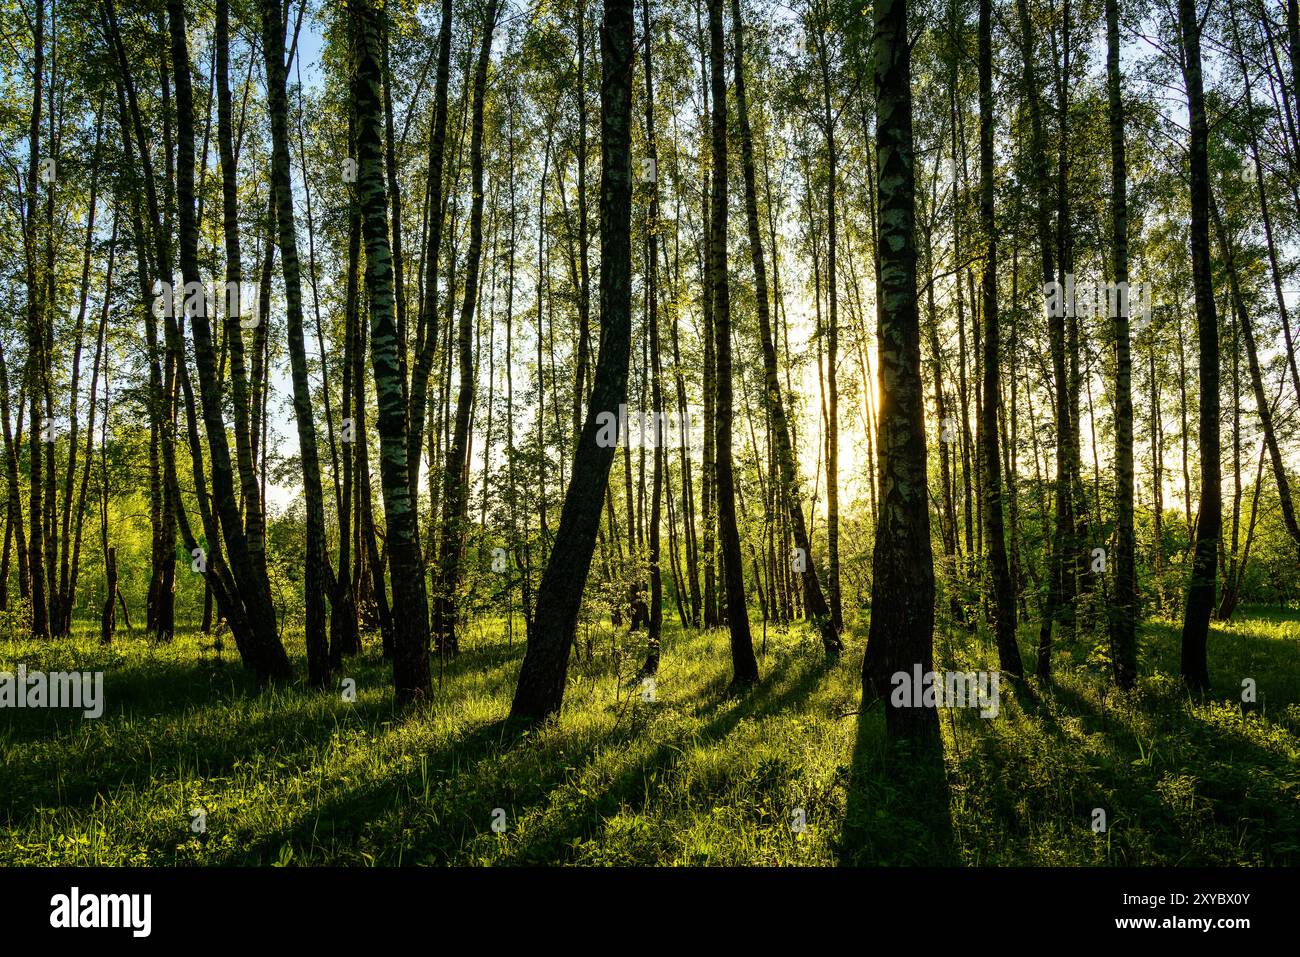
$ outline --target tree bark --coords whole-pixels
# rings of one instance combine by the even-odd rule
[[[366,278],[370,301],[371,359],[377,398],[381,480],[387,527],[387,553],[393,596],[393,670],[396,700],[399,706],[426,699],[431,691],[428,653],[429,621],[416,503],[410,492],[406,418],[394,311],[394,287],[387,219],[388,207],[384,177],[383,154],[379,13],[371,0],[359,0],[351,6],[354,49],[354,93],[358,132],[358,200],[362,213],[367,265]]]
[[[473,352],[473,318],[478,295],[482,249],[484,191],[483,146],[484,112],[488,67],[497,12],[497,0],[489,0],[474,78],[470,153],[472,200],[464,289],[458,329],[459,382],[453,438],[444,467],[444,482],[437,594],[434,603],[434,637],[438,651],[445,657],[459,652],[456,630],[456,594],[459,587],[468,495],[469,428],[475,387]]]
[[[328,684],[330,675],[325,598],[332,590],[325,532],[322,480],[305,345],[300,269],[298,255],[289,150],[288,109],[286,82],[285,40],[280,0],[264,0],[262,34],[266,68],[268,104],[272,133],[271,186],[276,203],[281,265],[285,287],[287,329],[294,405],[306,510],[306,540],[304,578],[305,630],[309,684],[320,689]]]
[[[1178,9],[1190,122],[1189,163],[1190,172],[1191,248],[1199,349],[1198,372],[1200,394],[1199,439],[1201,491],[1190,580],[1187,593],[1182,634],[1180,672],[1188,687],[1196,691],[1208,690],[1210,680],[1207,653],[1209,620],[1215,604],[1217,549],[1222,527],[1221,500],[1219,368],[1218,325],[1214,295],[1209,233],[1210,184],[1208,166],[1208,132],[1202,76],[1200,40],[1201,36],[1194,0],[1179,0]]]
[[[710,236],[710,253],[712,260],[711,291],[713,306],[716,402],[714,427],[715,443],[716,501],[733,672],[732,687],[743,687],[758,682],[759,673],[752,645],[744,587],[743,558],[737,521],[732,454],[733,414],[732,355],[730,297],[727,254],[728,176],[727,111],[722,0],[709,0],[710,66],[712,100],[712,178]]]
[[[748,232],[755,283],[756,309],[764,372],[764,405],[770,418],[781,487],[777,493],[778,505],[788,513],[797,554],[790,557],[799,570],[805,601],[812,619],[820,634],[825,652],[833,659],[844,650],[830,608],[822,590],[803,514],[799,481],[778,374],[777,357],[771,327],[766,265],[759,225],[752,137],[744,75],[744,31],[740,0],[732,0],[736,101],[741,143],[741,156]]]
[[[1007,558],[1002,507],[1001,469],[998,425],[1000,401],[999,383],[1000,361],[999,352],[1000,340],[998,290],[997,285],[998,229],[995,217],[993,84],[992,77],[992,0],[979,0],[978,36],[980,139],[980,217],[985,243],[982,283],[983,309],[983,392],[978,445],[982,456],[987,557],[993,594],[992,613],[1001,671],[1015,678],[1023,677],[1023,665],[1016,639],[1016,615],[1014,591]]]
[[[626,404],[631,332],[631,170],[630,147],[633,56],[633,12],[631,0],[606,0],[601,33],[602,69],[601,95],[600,282],[601,341],[587,416],[577,447],[556,535],[536,598],[536,609],[510,714],[512,719],[536,724],[557,713],[562,706],[568,662],[583,591],[592,559],[615,446],[598,435],[610,415],[617,423],[620,404]]]
[[[1137,675],[1137,601],[1136,542],[1134,526],[1134,442],[1129,310],[1117,307],[1113,317],[1116,348],[1115,417],[1116,541],[1114,563],[1115,582],[1109,623],[1114,682],[1125,691],[1135,686]],[[1112,281],[1123,290],[1128,282],[1128,222],[1126,177],[1125,122],[1120,71],[1119,0],[1106,0],[1108,113],[1111,157],[1111,229]],[[1118,306],[1123,300],[1117,294],[1115,301]]]
[[[912,125],[911,65],[907,0],[878,0],[874,6],[873,83],[877,106],[876,146],[879,184],[881,282],[878,310],[880,396],[878,448],[881,514],[873,555],[872,608],[867,648],[863,664],[864,705],[873,696],[888,698],[895,672],[911,673],[916,664],[926,673],[933,668],[934,580],[927,497],[926,456],[916,280],[914,151]],[[939,744],[939,722],[935,708],[885,708],[887,733],[935,747]]]
[[[415,365],[411,376],[407,452],[411,501],[418,502],[420,452],[422,448],[430,378],[439,334],[437,293],[439,265],[443,234],[443,181],[446,144],[452,15],[452,0],[443,0],[434,97],[434,114],[430,140],[427,183],[429,216],[425,249],[423,304],[417,324]]]

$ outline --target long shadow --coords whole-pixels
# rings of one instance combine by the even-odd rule
[[[1010,838],[1024,833],[1026,820],[1042,819],[1084,826],[1094,806],[1106,810],[1116,852],[1147,862],[1221,864],[1258,848],[1266,859],[1275,854],[1285,861],[1300,844],[1300,820],[1292,810],[1294,789],[1300,781],[1292,762],[1260,745],[1246,733],[1245,725],[1223,727],[1179,700],[1145,702],[1140,712],[1155,723],[1144,729],[1135,726],[1133,712],[1118,704],[1103,711],[1096,700],[1062,682],[1022,707],[1028,725],[1010,736],[976,735],[956,768],[968,791],[974,792],[986,817],[984,830]],[[1104,744],[1094,753],[1081,751],[1081,744],[1099,735]],[[1241,841],[1243,848],[1216,845],[1209,837],[1213,831],[1215,840]],[[1077,730],[1064,726],[1064,717],[1081,719]],[[1027,762],[1051,761],[1039,774]]]
[[[847,805],[838,847],[838,861],[841,866],[887,865],[953,866],[959,863],[954,843],[950,805],[951,801],[942,741],[923,746],[885,738],[883,709],[889,705],[881,699],[865,705],[858,715],[857,731],[849,774]]]
[[[527,727],[502,718],[476,728],[428,753],[423,767],[354,786],[303,812],[292,824],[262,836],[246,847],[244,864],[256,864],[272,860],[282,845],[303,846],[318,843],[322,835],[335,844],[361,838],[368,826],[398,806],[404,814],[401,856],[406,863],[442,864],[450,862],[469,837],[489,828],[493,809],[498,806],[517,816],[520,808],[543,802],[571,769],[565,762],[590,757],[608,736],[596,736],[576,751],[568,741],[564,761],[551,761],[525,781],[508,781],[512,768],[506,766],[491,787],[476,787],[475,776],[482,777],[491,758],[516,758],[520,766],[528,760],[531,731]],[[418,794],[426,781],[435,780],[424,794]]]
[[[273,753],[281,761],[307,754],[326,742],[340,726],[373,727],[393,712],[392,702],[385,699],[296,716],[287,730],[283,713],[260,714],[240,724],[239,734],[196,735],[192,730],[185,747],[133,733],[114,736],[106,726],[101,747],[88,756],[86,763],[74,768],[62,767],[59,775],[51,774],[52,762],[65,763],[63,755],[52,755],[49,762],[22,756],[22,748],[13,748],[14,760],[7,762],[0,778],[0,804],[7,826],[20,825],[24,818],[44,807],[68,807],[92,805],[101,799],[111,803],[115,791],[178,778],[182,772],[207,777],[221,777],[242,763]]]
[[[199,734],[190,728],[184,751],[167,740],[174,721],[205,720],[208,710],[252,705],[267,690],[233,658],[192,660],[150,660],[123,673],[115,673],[108,662],[88,662],[89,670],[105,669],[104,714],[98,719],[87,719],[79,712],[50,709],[6,710],[0,745],[11,755],[0,775],[0,819],[9,827],[41,807],[89,805],[103,797],[111,802],[113,791],[177,777],[181,772],[220,777],[240,764],[272,752],[282,760],[306,754],[325,743],[339,726],[372,727],[393,714],[392,700],[363,697],[355,703],[296,715],[289,726],[279,708],[269,713],[231,713],[239,728],[239,734]],[[58,753],[49,756],[60,764],[59,775],[51,774],[50,764],[24,745],[69,743],[75,738],[95,739],[95,749],[82,763],[71,765]],[[388,661],[365,655],[346,659],[342,672],[357,679],[363,687],[387,687]],[[274,689],[273,693],[305,704],[310,697],[331,693],[308,689],[301,681]],[[458,671],[481,665],[481,658],[476,653],[455,659]],[[137,733],[142,722],[155,726],[163,736],[152,739]],[[508,675],[498,675],[487,690],[508,681]]]
[[[996,734],[976,734],[966,738],[966,746],[956,762],[956,774],[972,797],[977,839],[993,834],[1009,844],[1027,835],[1027,822],[1048,820],[1062,827],[1087,825],[1092,807],[1104,809],[1112,826],[1125,819],[1161,812],[1159,798],[1152,789],[1134,797],[1142,806],[1115,796],[1131,784],[1133,772],[1122,773],[1079,754],[1080,744],[1050,710],[1052,697],[1045,692],[1024,710],[1033,725],[1014,734],[1010,741]],[[1033,762],[1051,761],[1047,771],[1033,767]]]
[[[765,717],[780,713],[810,694],[834,666],[820,657],[816,663],[805,663],[799,677],[778,693],[772,678],[743,694],[732,693],[724,677],[706,683],[697,692],[682,699],[683,706],[695,701],[697,714],[715,711],[732,702],[734,706],[698,727],[693,726],[659,744],[645,759],[628,768],[592,800],[585,813],[562,820],[554,826],[538,828],[534,838],[518,846],[511,856],[514,863],[540,863],[554,860],[553,852],[581,839],[597,837],[605,818],[625,807],[634,813],[642,810],[655,792],[645,787],[648,780],[665,781],[685,756],[687,742],[715,742],[724,739],[743,719]]]
[[[104,691],[107,706],[101,719],[82,729],[82,714],[43,709],[7,713],[19,717],[0,737],[11,757],[0,776],[0,824],[15,827],[43,808],[90,806],[103,799],[111,803],[115,792],[188,775],[219,778],[246,762],[274,753],[292,774],[293,758],[308,755],[330,739],[340,726],[375,727],[393,715],[392,701],[363,698],[348,706],[295,715],[287,728],[284,713],[234,713],[240,733],[201,734],[190,728],[184,748],[140,734],[132,726],[147,722],[169,732],[169,720],[190,712],[201,721],[206,710],[251,704],[264,689],[233,660],[182,661],[154,659],[118,678],[108,666]],[[499,641],[472,649],[446,662],[448,683],[465,672],[481,672],[486,663],[506,664],[523,652]],[[72,766],[61,753],[38,758],[22,745],[68,741],[82,733],[98,736],[94,752]],[[345,662],[344,670],[368,685],[383,684],[388,663],[379,657],[359,656]],[[479,690],[486,695],[512,681],[509,667],[492,669],[492,679]],[[276,690],[278,694],[295,697],[321,694],[295,684]],[[507,729],[507,739],[518,739],[517,729]],[[59,774],[51,773],[51,760],[60,764]],[[109,663],[90,663],[91,670]]]
[[[15,710],[6,709],[3,715],[6,739],[12,743],[41,741],[73,732],[84,719],[108,722],[125,719],[166,717],[202,705],[228,703],[238,698],[255,696],[261,691],[254,676],[229,659],[220,662],[210,658],[202,661],[156,660],[118,672],[108,662],[91,662],[82,667],[54,668],[49,670],[104,671],[102,714],[98,719],[85,718],[81,710],[48,708]]]
[[[1144,841],[1153,837],[1162,846],[1167,838],[1181,839],[1173,811],[1158,792],[1159,775],[1138,770],[1129,758],[1137,758],[1135,730],[1120,708],[1102,710],[1097,703],[1059,680],[1044,688],[1027,682],[1016,697],[1027,726],[1006,738],[992,734],[976,734],[967,738],[967,749],[958,759],[956,771],[967,789],[976,792],[981,810],[989,816],[984,827],[1008,839],[1025,834],[1025,822],[1039,817],[1065,827],[1081,827],[1090,822],[1093,808],[1105,809],[1109,828],[1121,827],[1118,847],[1123,847],[1133,824],[1141,821]],[[1108,744],[1117,745],[1122,760],[1099,760],[1081,750],[1081,742],[1100,734]],[[1065,727],[1059,716],[1079,718],[1078,730]],[[1036,771],[1028,762],[1049,760],[1050,767]],[[1174,859],[1178,858],[1179,848],[1163,847]]]
[[[98,719],[86,719],[78,709],[5,709],[0,716],[4,720],[2,740],[11,743],[42,741],[74,731],[84,719],[105,722],[162,719],[199,708],[227,705],[256,697],[269,689],[240,664],[238,657],[228,654],[222,657],[208,655],[185,660],[172,657],[129,660],[119,669],[114,660],[94,660],[48,668],[52,671],[100,671],[104,672],[103,713]],[[389,685],[391,663],[377,655],[365,654],[346,658],[339,677],[350,676],[369,687]],[[507,648],[475,648],[447,661],[446,677],[452,678],[490,666],[507,665],[513,656]],[[297,680],[274,688],[281,693],[319,694],[305,684],[306,666],[300,655],[293,659]],[[438,660],[434,655],[432,660],[436,681]],[[105,653],[112,654],[113,645]]]

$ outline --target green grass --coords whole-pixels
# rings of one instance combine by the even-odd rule
[[[885,743],[881,704],[858,714],[863,627],[853,627],[843,661],[829,667],[807,629],[768,630],[761,687],[741,697],[729,695],[726,635],[668,631],[654,702],[644,702],[634,676],[643,651],[637,639],[596,625],[580,634],[563,715],[557,724],[519,737],[504,724],[523,647],[496,621],[475,622],[427,708],[403,714],[393,711],[389,669],[373,650],[345,665],[358,690],[355,702],[300,686],[259,690],[230,656],[218,662],[189,634],[164,648],[122,638],[109,649],[88,638],[45,644],[24,640],[0,643],[0,668],[104,670],[107,707],[99,721],[68,712],[0,710],[0,863],[97,865],[280,864],[673,864],[706,865],[959,864],[1295,864],[1300,851],[1300,619],[1244,608],[1235,623],[1214,627],[1210,642],[1213,691],[1203,703],[1190,700],[1177,681],[1178,623],[1152,620],[1143,626],[1141,687],[1129,699],[1112,691],[1092,640],[1060,648],[1054,691],[1002,692],[999,718],[982,720],[974,710],[941,710],[945,757],[920,760]],[[938,668],[995,668],[992,643],[944,628],[936,640]],[[1257,680],[1257,703],[1239,701],[1244,677]],[[206,832],[191,832],[191,810],[206,811]],[[1106,810],[1108,831],[1092,831],[1093,808]],[[1029,662],[1034,628],[1026,626],[1020,638]],[[492,829],[496,808],[505,810],[505,832]],[[798,808],[807,824],[801,834],[790,827]]]

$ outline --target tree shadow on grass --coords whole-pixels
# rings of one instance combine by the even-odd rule
[[[1270,863],[1288,863],[1300,849],[1300,818],[1294,812],[1294,795],[1300,786],[1300,773],[1294,760],[1294,734],[1266,724],[1259,715],[1211,697],[1191,705],[1179,686],[1170,693],[1140,688],[1132,699],[1110,690],[1106,706],[1074,687],[1058,683],[1042,706],[1031,713],[1037,724],[1033,731],[1058,753],[1058,773],[1074,775],[1084,783],[1071,790],[1085,809],[1092,803],[1110,810],[1112,828],[1121,814],[1123,823],[1142,832],[1142,850],[1159,858],[1139,863],[1240,863],[1254,853]],[[1100,757],[1077,758],[1080,739],[1103,741]],[[1077,727],[1066,727],[1061,718],[1078,719]],[[1032,785],[1027,791],[1032,803],[1040,802]],[[1005,752],[996,759],[1004,766],[1010,763]]]
[[[0,745],[12,749],[0,769],[0,822],[13,827],[40,808],[92,805],[102,798],[111,803],[115,790],[143,787],[185,776],[222,777],[240,765],[270,755],[292,772],[293,760],[325,745],[339,728],[376,728],[395,716],[391,697],[364,696],[345,705],[335,692],[309,689],[301,682],[264,688],[234,659],[195,661],[172,659],[144,661],[119,676],[107,668],[104,690],[105,708],[101,719],[85,719],[80,712],[39,709],[6,712]],[[341,674],[355,678],[362,688],[387,687],[389,663],[381,658],[363,655],[345,659]],[[478,654],[453,659],[454,675],[483,665]],[[482,691],[488,694],[511,679],[497,668]],[[183,743],[173,737],[178,725],[185,729]],[[274,706],[262,698],[272,694]]]
[[[91,806],[101,800],[112,804],[114,791],[150,786],[188,776],[222,777],[242,764],[272,755],[280,767],[323,746],[342,727],[373,728],[394,713],[391,700],[364,701],[303,713],[240,709],[232,713],[238,727],[220,726],[221,714],[203,714],[215,705],[251,704],[252,698],[242,701],[238,697],[209,703],[197,709],[183,744],[169,737],[175,728],[152,714],[146,719],[163,734],[156,738],[135,727],[115,729],[110,725],[88,729],[98,740],[84,738],[68,744],[69,750],[33,757],[31,750],[15,749],[0,778],[0,806],[5,812],[7,826],[15,826],[43,807]],[[199,722],[207,722],[210,733],[194,730]]]
[[[607,819],[624,808],[633,813],[641,812],[659,793],[659,788],[688,755],[688,745],[702,746],[724,740],[742,721],[759,719],[781,713],[800,701],[805,700],[825,678],[834,664],[820,658],[814,662],[804,659],[797,677],[788,683],[771,678],[745,691],[732,690],[725,675],[707,683],[682,701],[683,706],[696,702],[695,714],[710,713],[731,705],[700,726],[691,725],[657,745],[649,756],[624,770],[581,810],[577,809],[553,822],[543,821],[529,831],[531,836],[508,855],[511,862],[525,864],[553,862],[576,842],[599,838]],[[619,737],[626,742],[635,732],[631,728]]]
[[[260,690],[254,677],[234,662],[209,658],[202,661],[154,660],[139,664],[132,663],[123,673],[96,661],[75,670],[103,671],[102,715],[97,718],[86,718],[82,709],[60,709],[50,708],[7,710],[3,713],[5,739],[11,743],[42,741],[76,732],[81,721],[110,721],[161,717],[182,712],[200,703],[206,706],[257,695]]]
[[[1020,708],[1004,709],[999,722],[971,722],[953,762],[953,785],[962,794],[960,827],[966,857],[980,863],[1054,864],[1203,865],[1288,861],[1300,845],[1300,823],[1291,810],[1300,780],[1285,733],[1220,702],[1191,707],[1177,679],[1144,679],[1131,698],[1106,688],[1107,676],[1062,672],[1054,684],[1020,700]],[[1106,812],[1106,832],[1093,833],[1095,808]]]
[[[525,808],[545,802],[552,791],[562,783],[574,763],[591,756],[609,736],[599,734],[578,743],[567,738],[562,760],[545,760],[556,747],[547,737],[547,729],[534,729],[503,717],[475,728],[423,756],[420,766],[394,774],[362,781],[303,811],[292,824],[260,836],[243,848],[246,863],[264,863],[274,859],[283,846],[310,848],[314,845],[377,847],[375,825],[392,816],[391,824],[400,830],[400,848],[379,847],[380,854],[394,855],[394,859],[375,863],[450,864],[474,836],[491,829],[496,809],[506,811],[506,826]]]
[[[838,863],[842,866],[898,865],[917,866],[951,866],[959,863],[954,843],[946,765],[941,741],[926,745],[886,738],[884,714],[885,701],[867,702],[858,715],[857,732],[849,773],[847,805],[838,847]]]
[[[472,861],[476,853],[497,863],[524,864],[552,863],[563,860],[575,842],[599,836],[606,817],[624,806],[639,809],[654,798],[646,783],[657,771],[660,782],[694,744],[721,740],[743,720],[775,714],[806,698],[822,679],[828,667],[820,664],[805,668],[793,682],[769,681],[741,696],[729,693],[724,679],[710,682],[677,703],[697,715],[730,706],[701,726],[691,723],[659,744],[647,758],[628,767],[596,795],[568,805],[559,804],[556,796],[577,770],[587,770],[608,748],[635,744],[645,727],[637,725],[635,702],[632,721],[620,718],[603,733],[558,735],[554,726],[531,730],[503,719],[481,726],[429,755],[423,766],[358,785],[302,813],[295,823],[263,837],[248,848],[250,862],[273,860],[283,845],[304,847],[324,841],[335,846],[372,841],[376,826],[401,826],[402,861],[435,864]],[[474,841],[489,835],[494,808],[506,811],[505,846],[475,850]],[[515,841],[516,823],[527,818],[526,837]]]

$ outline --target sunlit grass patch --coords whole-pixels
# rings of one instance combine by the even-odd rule
[[[473,623],[459,659],[434,662],[435,692],[428,704],[400,715],[393,710],[389,668],[373,647],[343,668],[356,683],[355,700],[297,685],[260,689],[228,655],[219,661],[190,633],[161,648],[126,638],[107,648],[86,635],[55,644],[20,641],[0,645],[0,665],[104,671],[107,702],[102,719],[38,710],[0,712],[0,862],[44,864],[656,864],[660,865],[1001,864],[1286,864],[1300,858],[1300,646],[1291,636],[1297,622],[1242,609],[1240,620],[1211,632],[1212,695],[1193,701],[1177,679],[1177,622],[1152,621],[1142,627],[1143,677],[1132,696],[1113,691],[1089,634],[1061,647],[1053,689],[1003,687],[998,717],[986,720],[974,709],[942,709],[944,755],[938,764],[900,751],[885,740],[882,703],[860,708],[861,628],[855,628],[843,659],[831,665],[806,627],[768,628],[762,685],[742,696],[729,693],[726,635],[668,629],[653,696],[637,680],[645,639],[603,623],[580,632],[563,713],[555,723],[522,734],[505,723],[523,645],[519,621],[511,642],[500,619]],[[936,639],[936,668],[996,668],[996,651],[984,634],[942,628]],[[1248,670],[1257,683],[1257,702],[1241,703],[1240,679]],[[1020,637],[1028,663],[1036,627],[1027,622]],[[1096,809],[1105,811],[1106,830],[1094,830]]]

